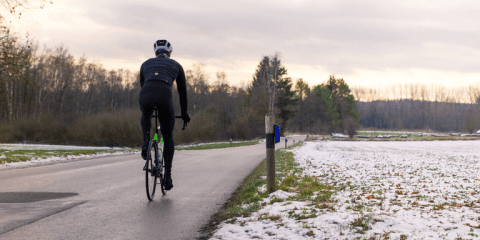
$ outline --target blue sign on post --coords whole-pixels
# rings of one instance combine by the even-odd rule
[[[274,125],[275,135],[275,141],[276,143],[280,142],[280,127],[278,125]]]

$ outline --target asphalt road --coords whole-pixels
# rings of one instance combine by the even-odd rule
[[[164,196],[157,192],[154,201],[148,202],[145,191],[145,175],[142,170],[144,163],[139,154],[110,157],[61,163],[53,165],[0,171],[0,239],[157,239],[193,239],[199,236],[199,230],[230,196],[245,178],[265,157],[265,143],[257,145],[223,149],[184,151],[176,151],[174,159],[172,174],[174,188]],[[283,138],[276,146],[277,150],[285,145]],[[289,145],[294,139],[289,137]]]

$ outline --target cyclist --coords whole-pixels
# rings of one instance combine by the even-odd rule
[[[164,144],[165,175],[164,184],[166,190],[170,190],[173,186],[171,175],[172,162],[174,153],[174,143],[172,134],[175,122],[175,117],[172,98],[172,89],[173,81],[176,80],[178,92],[180,97],[181,115],[182,119],[188,123],[190,120],[190,116],[187,112],[187,91],[185,75],[184,71],[181,65],[170,57],[172,50],[172,45],[166,40],[159,40],[154,43],[154,50],[156,57],[149,59],[142,64],[140,71],[140,81],[141,89],[139,97],[140,110],[142,111],[141,123],[144,143],[142,149],[142,158],[146,160],[148,149],[148,144],[150,139],[151,119],[154,105],[158,109],[159,117]]]

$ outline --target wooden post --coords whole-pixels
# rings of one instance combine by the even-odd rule
[[[267,114],[265,117],[266,144],[266,162],[267,184],[267,189],[268,193],[271,193],[275,191],[275,149],[274,126],[274,115]]]

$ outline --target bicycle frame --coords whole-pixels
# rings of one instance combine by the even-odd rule
[[[155,132],[153,140],[157,141],[158,143],[158,134],[159,126],[157,126],[157,122],[159,122],[158,115],[158,111],[155,107],[154,109],[154,115],[153,114],[152,118],[154,117],[155,119]],[[161,136],[160,139],[160,143],[164,144],[163,140],[163,136]],[[163,146],[162,147],[163,149]]]

